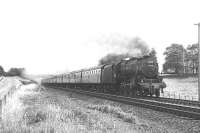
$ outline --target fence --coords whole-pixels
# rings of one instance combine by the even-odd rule
[[[198,100],[198,96],[197,95],[195,96],[187,95],[179,93],[171,92],[164,92],[163,94],[162,92],[160,96],[165,98],[180,99],[184,100],[197,101]]]

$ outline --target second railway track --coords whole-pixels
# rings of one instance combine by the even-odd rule
[[[178,116],[185,117],[189,118],[196,119],[200,120],[200,107],[196,106],[188,106],[188,105],[169,103],[173,101],[171,101],[167,98],[149,98],[140,98],[138,97],[134,98],[108,94],[102,93],[93,92],[80,90],[78,89],[73,89],[60,87],[52,86],[47,86],[51,88],[56,88],[66,90],[72,92],[93,96],[100,98],[106,99],[123,103],[132,105],[136,105],[142,107],[152,109],[158,111],[166,112],[169,113],[174,114]]]
[[[162,97],[157,97],[159,98],[151,97],[143,97],[144,99],[153,100],[161,102],[171,103],[176,104],[189,106],[200,107],[200,102],[198,101],[194,101],[179,99],[168,98]]]

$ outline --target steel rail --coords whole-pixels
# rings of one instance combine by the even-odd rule
[[[159,97],[158,98],[154,97],[142,97],[145,99],[158,101],[162,102],[171,103],[183,105],[192,106],[196,107],[200,107],[200,102],[198,101],[185,100],[181,99],[175,99],[171,98]]]
[[[176,104],[161,102],[153,100],[146,99],[140,98],[133,98],[116,95],[114,95],[102,93],[93,92],[89,91],[85,91],[77,89],[71,89],[62,87],[48,86],[48,87],[52,88],[56,88],[69,91],[71,92],[80,93],[78,94],[83,94],[91,96],[95,96],[96,97],[110,100],[115,101],[122,103],[139,106],[142,107],[147,108],[158,111],[165,112],[172,114],[174,114],[178,116],[190,118],[195,119],[200,119],[200,108],[198,107],[188,106]]]

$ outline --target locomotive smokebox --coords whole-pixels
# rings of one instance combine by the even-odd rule
[[[156,57],[152,56],[146,56],[142,58],[132,58],[128,60],[123,60],[120,64],[120,72],[121,76],[133,76],[142,75],[146,77],[151,78],[156,77],[158,74],[158,66],[157,62]]]

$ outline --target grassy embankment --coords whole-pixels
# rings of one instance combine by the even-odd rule
[[[39,132],[43,133],[46,132],[55,133],[53,132],[62,133],[77,133],[81,132],[86,133],[90,132],[93,133],[111,132],[142,133],[158,133],[189,132],[196,132],[200,131],[198,127],[200,123],[196,123],[196,121],[189,121],[185,120],[177,119],[173,116],[153,111],[131,106],[108,101],[106,100],[98,99],[67,92],[59,90],[42,88],[34,84],[30,84],[21,87],[12,97],[9,101],[5,108],[5,111],[3,119],[1,122],[0,131],[4,133],[13,132],[21,133],[34,132],[38,133]]]
[[[68,97],[64,96],[60,93],[54,92],[56,93],[49,93],[45,90],[41,90],[41,88],[36,86],[32,84],[22,88],[17,92],[13,96],[9,101],[5,108],[5,113],[3,119],[1,123],[1,132],[47,132],[122,132],[127,131],[125,132],[137,131],[136,127],[133,128],[130,124],[136,124],[137,119],[129,114],[122,111],[120,108],[108,106],[102,106],[84,105],[80,105],[79,101],[73,101],[73,98]],[[115,117],[108,117],[109,114],[113,114],[115,116],[121,120],[116,120]],[[100,110],[104,113],[99,113]],[[141,131],[146,129],[140,129]]]

